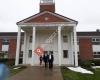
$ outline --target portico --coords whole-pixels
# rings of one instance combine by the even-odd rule
[[[39,56],[34,52],[37,47],[42,47],[46,53],[51,52],[53,53],[54,57],[54,64],[59,66],[63,65],[74,66],[78,66],[78,62],[77,49],[77,38],[76,31],[77,21],[73,20],[63,16],[59,15],[59,14],[48,11],[44,11],[42,12],[41,12],[28,18],[21,21],[17,23],[18,27],[18,31],[17,42],[16,56],[15,65],[18,65],[19,63],[19,55],[21,46],[20,41],[21,43],[21,28],[24,32],[24,37],[23,54],[23,63],[21,64],[29,64],[33,66],[35,66],[39,64]],[[51,6],[55,4],[47,4]],[[64,37],[66,41],[65,43],[64,41]],[[41,4],[43,7],[44,5],[43,3],[43,5]],[[32,56],[29,56],[30,55]]]

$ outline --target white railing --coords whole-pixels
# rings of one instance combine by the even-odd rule
[[[55,1],[53,0],[41,0],[41,3],[53,3]]]

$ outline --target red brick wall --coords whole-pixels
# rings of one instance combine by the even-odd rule
[[[49,5],[40,5],[40,12],[46,11],[55,12],[55,5],[53,4]]]
[[[48,13],[44,13],[46,14],[43,14],[40,16],[32,19],[26,22],[27,23],[38,22],[36,23],[49,22],[67,22],[67,21],[58,17]],[[48,19],[49,20],[45,20],[46,16]],[[69,22],[69,21],[68,20],[68,22]]]
[[[2,49],[2,39],[0,39],[0,52]]]
[[[10,39],[9,42],[9,49],[8,53],[9,55],[8,56],[10,59],[15,58],[16,54],[16,46],[17,40],[15,39]]]
[[[93,54],[92,45],[91,38],[80,38],[79,41],[79,45],[80,59],[83,60],[89,60],[93,59]]]

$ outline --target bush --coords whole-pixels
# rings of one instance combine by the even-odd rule
[[[80,66],[88,68],[92,66],[91,65],[92,61],[88,60],[89,61],[83,61],[79,60],[79,64]]]
[[[84,61],[79,60],[79,66],[80,66],[88,70],[93,71],[95,70],[92,68],[93,63],[92,65],[93,61],[92,60],[88,60]]]
[[[9,66],[13,66],[15,63],[15,59],[0,59],[0,63],[3,63]]]
[[[0,59],[0,63],[3,63],[9,66],[11,66],[15,65],[15,59]],[[19,64],[23,63],[22,62],[22,59],[19,59]]]
[[[8,60],[9,59],[0,59],[0,63],[6,63]]]
[[[100,66],[100,60],[92,60],[92,64],[93,62],[95,66]]]

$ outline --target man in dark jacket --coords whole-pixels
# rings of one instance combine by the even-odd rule
[[[43,56],[43,59],[45,64],[45,68],[49,67],[48,66],[48,57],[49,57],[47,53],[46,52]]]
[[[49,69],[52,69],[53,68],[53,64],[54,58],[53,53],[50,53],[49,56]]]

